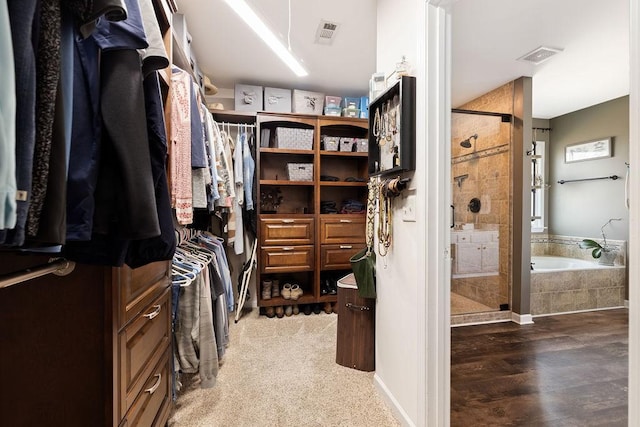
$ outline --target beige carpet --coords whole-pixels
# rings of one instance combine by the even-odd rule
[[[201,389],[196,380],[190,382],[180,394],[174,411],[168,425],[172,427],[221,426],[229,427],[278,426],[400,426],[376,391],[372,373],[362,372],[335,364],[337,315],[324,313],[271,319],[259,315],[255,310],[242,317],[238,323],[230,325],[231,341],[218,375],[216,385],[210,389]]]

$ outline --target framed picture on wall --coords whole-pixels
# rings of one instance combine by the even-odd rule
[[[612,156],[612,146],[611,148],[612,137],[604,138],[580,143],[569,145],[565,147],[565,163],[570,163],[610,157]]]

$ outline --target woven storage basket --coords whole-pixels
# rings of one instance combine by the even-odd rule
[[[286,149],[313,150],[313,139],[314,129],[289,128],[279,127],[276,130],[276,135],[275,144],[276,148]]]
[[[355,138],[356,151],[359,152],[368,152],[368,148],[369,142],[367,138]]]
[[[322,137],[323,143],[323,150],[328,151],[338,151],[339,149],[339,138],[337,137],[328,136],[324,136]]]
[[[290,181],[313,181],[313,163],[288,163],[287,165],[288,177]]]

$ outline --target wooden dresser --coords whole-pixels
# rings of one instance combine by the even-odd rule
[[[158,262],[136,269],[78,265],[70,275],[60,277],[52,274],[0,290],[0,423],[4,426],[164,426],[168,418],[171,406],[171,294],[168,262]],[[27,255],[0,254],[0,275],[47,263],[48,257]]]

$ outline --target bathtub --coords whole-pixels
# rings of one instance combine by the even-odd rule
[[[530,294],[531,312],[534,316],[603,309],[624,306],[626,275],[625,267],[620,265],[612,266],[601,265],[594,261],[552,256],[532,256],[533,271],[531,271]]]
[[[533,264],[533,272],[563,271],[570,270],[579,270],[607,268],[614,268],[611,266],[606,266],[598,264],[597,261],[590,261],[579,259],[569,258],[557,256],[532,256],[531,261]]]

